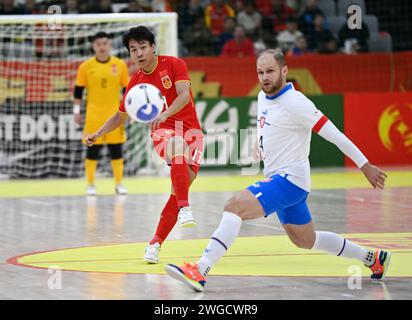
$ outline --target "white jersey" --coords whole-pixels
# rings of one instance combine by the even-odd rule
[[[310,167],[308,156],[310,151],[311,132],[314,126],[321,120],[326,119],[323,115],[307,97],[300,92],[295,90],[292,84],[288,82],[287,86],[274,96],[268,96],[261,90],[258,96],[258,101],[257,124],[259,144],[264,158],[264,176],[269,177],[276,174],[287,175],[287,179],[299,187],[309,192],[311,188]]]

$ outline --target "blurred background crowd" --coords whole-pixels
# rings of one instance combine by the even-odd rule
[[[24,1],[8,0],[0,0],[0,14],[45,14],[51,5],[58,5],[64,14],[107,13],[168,12],[178,12],[179,56],[253,56],[265,48],[280,47],[289,55],[323,54],[402,51],[412,49],[411,24],[410,14],[411,1],[345,0],[187,0],[138,0],[126,2],[111,0],[94,1],[90,0],[43,1],[29,0]],[[349,17],[348,6],[356,3],[362,10],[361,28],[352,30],[348,28],[347,22]]]

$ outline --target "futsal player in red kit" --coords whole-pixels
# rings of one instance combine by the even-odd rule
[[[196,225],[188,199],[189,187],[196,177],[203,150],[203,136],[196,112],[190,85],[190,79],[185,62],[177,57],[156,55],[154,34],[147,28],[143,26],[138,26],[130,29],[123,37],[123,42],[130,53],[132,61],[140,68],[132,77],[127,87],[126,92],[117,112],[96,132],[87,136],[85,140],[87,145],[93,145],[97,138],[119,127],[129,117],[125,109],[124,100],[127,93],[132,87],[141,83],[149,83],[157,87],[165,98],[166,102],[162,112],[151,124],[151,137],[156,151],[168,164],[171,168],[170,172],[171,180],[171,194],[163,210],[154,236],[147,246],[144,255],[144,260],[149,263],[158,263],[160,247],[177,222],[182,227],[190,227]]]

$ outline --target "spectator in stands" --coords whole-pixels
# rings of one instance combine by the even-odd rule
[[[36,5],[36,4],[35,0],[26,0],[26,2],[22,10],[22,14],[40,14],[39,9]]]
[[[306,0],[305,4],[302,9],[302,12],[299,19],[300,20],[299,27],[302,32],[307,35],[308,35],[313,28],[313,25],[315,17],[318,14],[324,15],[323,11],[317,6],[317,0]]]
[[[80,12],[80,13],[84,14],[82,13],[88,13],[89,4],[88,1],[80,1],[78,4],[78,8]]]
[[[43,1],[39,3],[36,3],[36,14],[47,14],[48,11],[49,3],[45,1]]]
[[[200,0],[190,0],[188,4],[185,0],[181,2],[176,6],[176,11],[178,14],[178,31],[179,37],[183,37],[183,35],[187,29],[191,27],[199,17],[204,18],[204,7],[200,4]]]
[[[349,29],[348,24],[344,23],[340,30],[338,34],[339,38],[339,46],[344,49],[344,52],[349,54],[354,53],[362,52],[366,52],[369,50],[368,45],[368,40],[370,35],[369,30],[367,25],[362,20],[361,29]],[[348,20],[352,14],[348,14]]]
[[[271,0],[255,0],[256,6],[258,11],[262,12],[260,13],[267,12],[269,9],[270,11],[271,4]],[[294,12],[299,12],[301,2],[303,1],[301,0],[286,0],[285,3],[288,7],[293,9],[296,11]]]
[[[286,5],[286,0],[270,0],[270,6],[263,7],[262,13],[265,19],[270,19],[273,23],[273,30],[276,34],[281,31],[286,30],[286,19],[290,16],[296,15],[296,11]]]
[[[10,15],[23,14],[23,12],[24,12],[20,6],[15,5],[14,0],[2,0],[0,3],[0,15]]]
[[[260,13],[256,9],[254,2],[251,0],[247,0],[244,5],[244,9],[237,14],[237,23],[241,25],[245,28],[247,36],[248,36],[254,39],[258,36],[261,27],[262,17]]]
[[[224,31],[219,35],[217,45],[217,49],[216,51],[219,55],[222,51],[223,47],[228,41],[234,39],[233,34],[236,26],[236,22],[235,18],[231,17],[227,17],[225,20]]]
[[[231,7],[232,7],[235,12],[236,17],[238,13],[244,10],[245,1],[243,0],[227,0],[227,4]],[[249,0],[245,0],[247,1]]]
[[[313,25],[310,29],[307,36],[310,48],[316,51],[324,51],[326,43],[330,41],[330,40],[334,38],[333,34],[325,28],[325,20],[323,14],[317,13],[314,18]]]
[[[332,38],[325,42],[323,47],[318,51],[318,53],[323,54],[334,54],[339,52],[338,43],[335,37],[333,35]]]
[[[111,0],[100,0],[97,8],[96,9],[95,13],[113,13],[111,5]]]
[[[100,8],[99,3],[95,1],[91,0],[81,0],[83,1],[79,1],[78,6],[81,13],[94,13],[99,12]]]
[[[139,4],[138,0],[128,1],[128,6],[119,11],[121,12],[119,13],[134,13],[145,12],[144,8]]]
[[[283,51],[287,51],[291,49],[292,49],[296,42],[297,38],[302,36],[303,34],[302,32],[298,30],[298,23],[297,19],[293,17],[289,17],[286,21],[286,25],[287,29],[283,31],[280,32],[277,37],[277,41],[279,46]]]
[[[183,44],[187,50],[187,55],[192,56],[198,56],[213,55],[216,44],[216,39],[205,25],[203,17],[197,17],[196,21],[192,26],[188,27],[183,35]]]
[[[173,11],[172,8],[167,0],[152,0],[151,3],[151,11],[154,12],[171,12]]]
[[[205,21],[206,25],[210,30],[214,36],[219,36],[223,32],[225,19],[228,17],[234,17],[235,13],[233,9],[222,0],[212,0],[210,5],[207,6],[205,12]]]
[[[234,32],[234,38],[226,43],[223,48],[221,56],[232,57],[241,57],[254,56],[254,48],[252,40],[246,37],[245,31],[243,26],[237,25]]]
[[[293,56],[300,56],[312,53],[313,52],[308,46],[307,40],[306,39],[304,35],[300,35],[302,36],[297,37],[296,41],[293,47],[288,53],[288,55]]]
[[[257,55],[266,49],[279,47],[275,36],[273,30],[273,21],[269,19],[263,19],[262,22],[262,28],[261,28],[259,37],[256,42],[255,40],[254,47],[255,45],[255,51]]]
[[[302,0],[287,0],[286,3],[289,7],[295,10],[295,12],[299,12],[301,6]]]
[[[62,11],[66,14],[76,14],[80,13],[79,9],[78,8],[78,4],[77,0],[66,0],[64,7]]]
[[[172,11],[172,7],[169,2],[168,0],[139,0],[139,3],[143,9],[147,12],[168,12]]]

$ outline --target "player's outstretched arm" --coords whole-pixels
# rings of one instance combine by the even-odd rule
[[[368,160],[358,148],[329,120],[327,120],[318,132],[318,134],[335,145],[358,166],[372,186],[375,188],[383,189],[385,181],[387,175],[374,165],[370,164]]]
[[[92,146],[99,137],[104,135],[116,129],[124,123],[124,122],[128,117],[127,113],[124,113],[119,111],[111,117],[97,132],[90,134],[85,137],[85,141],[86,145],[91,146]]]
[[[387,175],[377,167],[367,162],[365,165],[360,168],[363,173],[367,179],[374,188],[384,189],[385,181],[387,177]]]
[[[186,104],[190,102],[191,97],[190,96],[190,81],[180,81],[175,84],[176,88],[177,97],[167,109],[158,116],[158,118],[153,121],[152,126],[153,131],[159,128],[160,123],[164,122],[167,118],[180,111]]]

